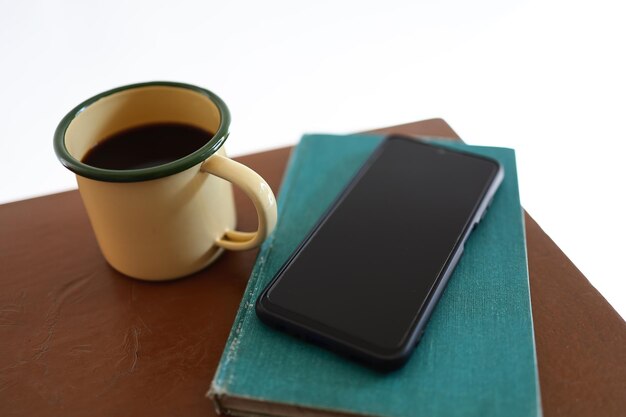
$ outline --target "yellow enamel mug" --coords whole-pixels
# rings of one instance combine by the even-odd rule
[[[251,169],[226,157],[224,145],[229,133],[230,115],[226,104],[215,94],[205,89],[186,84],[170,82],[150,82],[119,87],[90,98],[73,109],[61,121],[54,135],[54,149],[61,163],[76,174],[79,190],[101,250],[108,263],[123,274],[143,280],[160,281],[186,276],[211,264],[225,250],[244,250],[256,247],[273,231],[277,216],[275,197],[266,182]],[[216,134],[198,150],[176,161],[148,168],[127,170],[114,170],[98,168],[84,164],[81,160],[97,143],[114,134],[132,128],[153,123],[184,123]],[[241,188],[254,203],[258,216],[258,230],[254,232],[235,231],[236,216],[231,182]]]

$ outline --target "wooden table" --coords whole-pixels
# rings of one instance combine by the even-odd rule
[[[256,255],[255,251],[226,253],[210,268],[180,281],[161,283],[147,283],[126,278],[109,267],[101,256],[77,190],[0,206],[0,415],[124,416],[214,416],[212,404],[205,396],[221,354]],[[621,318],[532,219],[527,214],[526,221],[532,303],[544,416],[624,416],[626,411],[626,326]],[[260,173],[277,193],[290,149],[284,148],[237,158]],[[454,131],[440,118],[379,130],[385,132],[458,138]],[[236,197],[240,228],[254,230],[256,218],[251,203],[237,190]]]

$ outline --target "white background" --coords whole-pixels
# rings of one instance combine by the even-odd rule
[[[76,188],[73,176],[58,163],[52,149],[52,134],[60,118],[80,101],[109,88],[140,81],[171,80],[196,84],[213,90],[226,100],[234,117],[228,147],[233,156],[295,143],[303,132],[345,133],[442,116],[468,143],[513,147],[517,152],[523,205],[617,310],[626,317],[625,269],[626,245],[624,152],[626,112],[626,14],[622,1],[485,0],[379,1],[113,1],[0,1],[0,203]]]

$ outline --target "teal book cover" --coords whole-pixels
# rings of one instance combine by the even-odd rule
[[[279,196],[279,220],[275,231],[262,246],[209,392],[219,412],[236,415],[325,416],[359,415],[393,417],[481,416],[538,417],[541,413],[531,309],[523,218],[519,198],[514,151],[510,149],[474,146],[442,141],[440,145],[488,156],[500,161],[506,175],[485,218],[469,238],[464,253],[427,325],[425,333],[407,364],[399,370],[385,374],[374,371],[330,352],[268,327],[256,317],[254,305],[260,293],[384,137],[376,135],[305,135],[292,154]]]

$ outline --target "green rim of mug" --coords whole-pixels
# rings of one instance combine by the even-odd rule
[[[229,135],[230,115],[228,108],[222,99],[211,91],[192,85],[183,83],[162,81],[152,81],[118,87],[101,93],[86,100],[74,108],[61,120],[54,133],[54,149],[57,157],[64,166],[78,175],[92,179],[109,182],[136,182],[157,179],[178,173],[206,160],[221,147]],[[220,125],[212,139],[196,151],[178,160],[165,164],[148,168],[128,170],[115,170],[98,168],[84,164],[70,154],[65,145],[65,133],[71,123],[77,116],[91,105],[103,98],[127,90],[153,86],[161,86],[188,89],[207,97],[216,105],[220,114]]]

